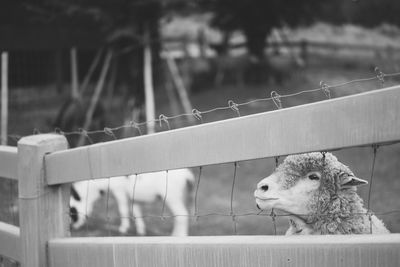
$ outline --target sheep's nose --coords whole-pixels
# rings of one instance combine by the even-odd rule
[[[259,186],[259,190],[260,189],[263,191],[268,191],[269,187],[267,184],[263,184]]]
[[[70,207],[70,216],[73,223],[74,223],[78,221],[78,213],[76,208],[74,207]]]

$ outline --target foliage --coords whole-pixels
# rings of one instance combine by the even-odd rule
[[[399,17],[400,9],[400,1],[396,0],[357,0],[353,5],[349,6],[349,17],[352,23],[358,23],[365,26],[370,27],[376,26],[383,23],[393,24],[399,26],[400,26],[400,15]]]
[[[215,14],[213,25],[227,33],[237,30],[242,30],[246,37],[248,49],[251,54],[262,57],[262,52],[265,45],[265,39],[274,27],[306,25],[317,20],[325,21],[337,24],[348,23],[355,23],[370,27],[385,23],[400,25],[400,1],[396,0],[338,0],[340,1],[315,0],[215,0]]]
[[[303,24],[307,24],[312,22],[320,17],[320,11],[326,1],[322,0],[271,0],[267,1],[263,0],[217,0],[215,3],[215,16],[213,24],[222,30],[227,32],[238,29],[243,31],[247,40],[247,45],[250,53],[258,57],[262,57],[265,44],[265,39],[274,27],[281,27],[286,25],[293,26]]]
[[[79,1],[57,0],[24,0],[21,5],[24,9],[30,13],[29,19],[32,21],[72,28],[77,27],[93,27],[105,34],[109,38],[118,35],[122,35],[129,36],[133,38],[140,38],[143,34],[145,27],[158,22],[161,12],[160,1],[124,0],[116,0],[112,1],[104,0],[83,0]]]
[[[60,28],[64,30],[73,32],[82,29],[88,33],[97,33],[100,37],[102,43],[98,43],[98,47],[106,46],[114,50],[114,64],[118,74],[117,81],[117,88],[123,88],[125,94],[127,94],[127,99],[134,97],[137,104],[140,105],[144,102],[143,85],[143,48],[145,43],[150,43],[155,55],[158,55],[159,43],[159,27],[158,22],[161,15],[161,1],[155,0],[148,1],[138,0],[81,0],[77,1],[63,0],[23,0],[19,7],[29,13],[29,21],[40,24],[46,25],[55,29]]]

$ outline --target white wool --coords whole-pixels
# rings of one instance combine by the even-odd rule
[[[73,184],[75,190],[81,199],[77,201],[72,195],[70,201],[70,207],[76,209],[77,213],[77,221],[72,223],[72,227],[77,229],[86,223],[86,216],[92,214],[94,202],[100,198],[102,194],[109,192],[114,195],[117,202],[121,219],[121,223],[118,230],[122,233],[126,233],[130,226],[130,218],[129,214],[130,210],[135,218],[136,230],[139,235],[145,235],[146,229],[141,210],[140,204],[154,202],[160,198],[169,209],[174,217],[174,227],[171,235],[180,236],[184,236],[188,235],[188,210],[186,206],[186,197],[188,193],[189,185],[193,185],[194,181],[194,174],[188,169],[180,169],[176,170],[149,173],[136,175],[113,177],[109,179],[101,179],[81,181]]]
[[[366,234],[371,233],[380,234],[389,232],[380,220],[363,206],[363,202],[356,192],[356,187],[367,183],[367,181],[356,177],[350,169],[330,153],[323,153],[316,152],[312,153],[302,154],[288,156],[271,175],[260,181],[254,194],[259,209],[278,209],[290,215],[290,228],[286,231],[287,235],[298,234]]]

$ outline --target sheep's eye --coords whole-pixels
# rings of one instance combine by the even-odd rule
[[[320,178],[318,174],[312,173],[313,174],[309,174],[308,177],[310,180],[319,180]]]

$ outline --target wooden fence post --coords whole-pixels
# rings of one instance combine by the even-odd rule
[[[1,145],[7,145],[8,133],[8,54],[7,52],[3,52],[2,54],[1,52],[1,141]]]
[[[69,196],[69,185],[46,186],[44,160],[45,154],[59,150],[63,150],[67,149],[67,141],[64,136],[52,134],[44,134],[25,137],[18,142],[18,168],[19,190],[19,206],[21,254],[21,267],[45,267],[49,266],[46,246],[49,239],[68,236],[70,235],[69,228],[69,214],[68,210]]]
[[[76,47],[72,47],[70,50],[70,54],[71,70],[71,97],[74,99],[78,99],[80,96],[78,82],[78,66],[77,51]]]
[[[155,132],[155,104],[154,93],[153,82],[152,59],[152,55],[149,32],[148,27],[145,34],[144,57],[144,74],[145,100],[145,104],[147,127],[147,133],[150,134]]]

